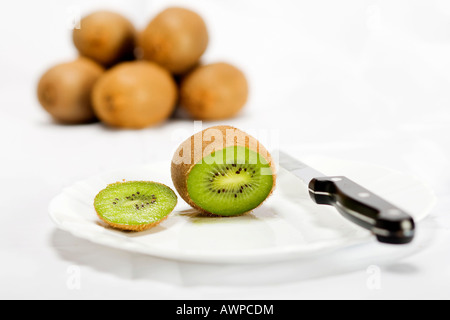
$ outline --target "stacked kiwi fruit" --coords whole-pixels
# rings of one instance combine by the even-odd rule
[[[80,29],[73,29],[73,42],[79,54],[77,59],[54,66],[43,74],[38,84],[38,99],[43,108],[58,122],[72,124],[86,123],[98,120],[111,127],[138,129],[158,125],[170,118],[178,106],[186,111],[190,118],[198,120],[219,120],[235,117],[245,104],[248,94],[248,85],[245,75],[236,67],[228,63],[215,63],[203,65],[200,60],[208,46],[209,38],[207,27],[202,17],[195,12],[184,8],[170,7],[156,15],[143,30],[137,31],[131,21],[118,13],[107,11],[96,11],[82,18],[80,22]]]
[[[236,128],[228,126],[214,126],[197,133],[185,140],[174,153],[171,164],[171,172],[172,180],[176,190],[183,200],[199,212],[209,215],[226,217],[237,216],[250,212],[261,205],[272,193],[276,184],[275,164],[271,156],[261,143],[251,136]],[[94,201],[94,207],[99,218],[110,226],[121,230],[142,231],[157,225],[168,217],[177,204],[177,197],[174,191],[169,187],[157,182],[147,181],[124,181],[111,184],[99,192]]]

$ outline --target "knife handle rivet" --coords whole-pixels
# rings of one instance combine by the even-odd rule
[[[408,220],[404,221],[403,221],[401,225],[404,230],[412,230],[413,226],[410,221],[406,221]]]
[[[358,196],[362,198],[366,198],[370,196],[370,194],[366,192],[362,192],[358,193]]]
[[[330,179],[333,180],[331,181],[337,182],[342,180],[342,178],[335,177]]]

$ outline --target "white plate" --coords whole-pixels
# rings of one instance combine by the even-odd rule
[[[140,233],[124,232],[105,227],[97,218],[93,205],[94,196],[108,184],[124,179],[129,180],[151,180],[161,182],[173,188],[170,176],[170,167],[164,162],[140,167],[120,170],[81,181],[66,189],[52,200],[49,208],[50,216],[58,227],[80,237],[100,244],[159,257],[183,261],[217,263],[250,263],[278,261],[320,254],[354,245],[375,241],[370,233],[343,218],[331,207],[317,205],[311,201],[302,182],[283,170],[279,170],[277,188],[269,199],[259,208],[250,214],[237,217],[201,217],[180,198],[174,212],[161,224],[149,230]],[[418,221],[427,216],[435,202],[435,195],[425,184],[411,176],[373,165],[326,158],[306,158],[309,164],[329,175],[345,175],[407,211]]]

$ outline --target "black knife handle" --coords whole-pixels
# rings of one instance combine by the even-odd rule
[[[313,179],[309,184],[309,192],[312,199],[318,204],[332,205],[346,218],[367,229],[374,233],[380,242],[392,244],[405,244],[413,241],[415,230],[415,224],[413,218],[404,211],[349,179],[343,176],[334,176],[332,177],[322,177]]]

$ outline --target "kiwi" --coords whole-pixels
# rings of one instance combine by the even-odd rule
[[[128,128],[137,129],[155,125],[170,117],[174,109],[178,97],[177,87],[169,72],[164,69],[157,64],[145,61],[134,61],[121,63],[105,72],[95,85],[92,96],[94,109],[97,115],[101,121],[108,125],[120,128]]]
[[[143,58],[157,63],[169,70],[171,73],[178,74],[184,73],[195,65],[206,50],[209,40],[207,28],[203,19],[196,13],[188,9],[176,7],[170,7],[158,14],[147,26],[140,34],[138,43],[143,55]]]
[[[234,216],[249,212],[261,205],[268,196],[273,192],[276,182],[275,164],[267,150],[255,138],[240,130],[229,126],[215,126],[195,134],[182,143],[176,151],[173,157],[171,167],[172,180],[179,195],[192,207],[202,212],[222,216]]]
[[[112,227],[123,230],[138,231],[142,231],[155,226],[167,218],[177,204],[177,196],[170,188],[160,183],[148,181],[129,181],[113,183],[109,185],[98,193],[94,201],[94,206],[98,216],[102,220]]]
[[[79,58],[74,61],[59,64],[51,68],[43,74],[39,81],[37,88],[37,93],[38,99],[43,108],[57,121],[62,123],[73,124],[86,123],[94,121],[96,117],[91,104],[91,95],[94,84],[104,72],[104,68],[87,58]]]
[[[246,102],[248,97],[248,84],[245,76],[238,68],[226,63],[214,63],[196,68],[184,78],[181,84],[180,95],[180,104],[194,119],[203,120],[220,120],[230,118],[236,115],[242,109]]]
[[[80,28],[72,30],[73,43],[81,55],[88,57],[107,67],[109,67],[121,61],[134,60],[134,51],[136,40],[136,32],[134,27],[128,19],[117,13],[109,11],[96,11],[82,18],[80,22]]]

